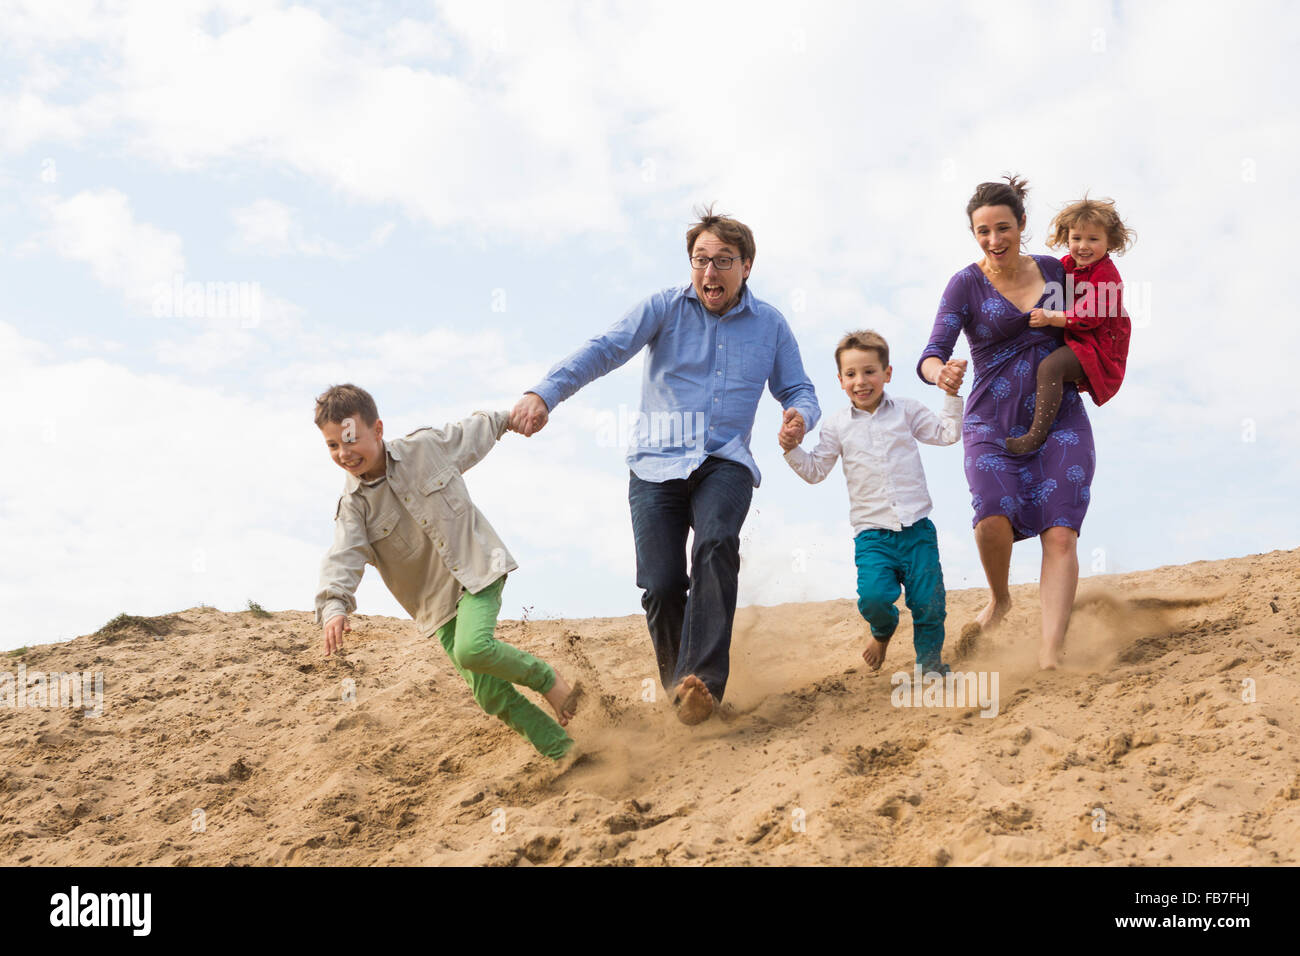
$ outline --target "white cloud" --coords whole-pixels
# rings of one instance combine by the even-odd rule
[[[450,57],[454,50],[450,38],[431,23],[404,18],[386,29],[387,54],[397,60],[441,61]]]
[[[348,254],[335,243],[318,236],[308,237],[298,219],[297,213],[286,204],[269,198],[262,198],[231,212],[238,231],[234,241],[236,249],[274,256],[293,254],[308,256],[324,256],[337,259],[345,258]]]
[[[121,352],[124,347],[122,343],[114,340],[79,335],[67,338],[63,343],[67,348],[78,351],[98,351],[112,353]]]
[[[48,227],[36,243],[63,257],[89,266],[94,277],[103,284],[118,291],[134,306],[142,310],[151,310],[160,287],[166,288],[186,269],[181,237],[150,224],[137,221],[127,196],[115,189],[85,190],[67,199],[48,197],[43,201]]]

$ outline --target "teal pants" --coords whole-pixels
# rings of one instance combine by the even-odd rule
[[[438,629],[436,635],[457,671],[469,684],[474,700],[487,713],[498,718],[529,741],[541,754],[556,759],[562,757],[574,742],[556,721],[520,693],[514,685],[519,684],[543,694],[553,687],[557,676],[549,664],[494,638],[505,580],[504,576],[476,594],[464,593],[457,604],[457,616]]]
[[[913,639],[917,662],[924,672],[945,671],[941,656],[945,633],[946,599],[934,525],[927,517],[898,532],[884,529],[866,529],[855,537],[855,553],[858,581],[858,607],[876,639],[883,642],[891,638],[900,620],[895,604],[903,588],[906,593],[905,602],[913,617]]]

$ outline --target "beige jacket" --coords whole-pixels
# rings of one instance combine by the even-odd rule
[[[376,566],[386,586],[415,621],[422,636],[427,637],[456,615],[458,599],[465,590],[475,594],[518,566],[484,516],[471,502],[461,475],[486,455],[506,430],[509,412],[480,412],[441,429],[420,428],[403,438],[384,441],[387,460],[385,476],[367,484],[348,474],[336,511],[334,541],[322,563],[319,590],[315,598],[316,622],[322,625],[336,616],[355,612],[355,593],[367,563]]]

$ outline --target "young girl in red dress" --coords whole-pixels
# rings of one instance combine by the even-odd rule
[[[1109,253],[1124,254],[1134,235],[1121,221],[1111,200],[1083,199],[1065,207],[1053,221],[1049,247],[1068,245],[1069,253],[1061,259],[1068,277],[1073,277],[1073,305],[1067,312],[1037,308],[1030,312],[1030,327],[1056,326],[1065,329],[1065,345],[1055,350],[1039,364],[1033,422],[1026,435],[1005,439],[1009,453],[1020,455],[1034,452],[1043,444],[1059,409],[1066,381],[1091,394],[1096,405],[1101,406],[1115,394],[1123,380],[1131,330],[1130,320],[1122,306],[1122,281]]]

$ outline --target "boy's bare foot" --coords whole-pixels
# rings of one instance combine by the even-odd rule
[[[575,742],[570,747],[563,756],[555,760],[555,777],[561,776],[578,765],[590,762],[591,754]]]
[[[680,682],[675,693],[677,700],[677,715],[683,724],[694,725],[707,719],[714,712],[715,702],[706,685],[696,675],[689,675]]]
[[[863,652],[862,657],[872,671],[878,671],[884,662],[888,641],[880,641],[870,635],[866,649]]]
[[[557,671],[554,684],[550,691],[544,695],[555,711],[557,716],[557,722],[564,727],[576,714],[578,703],[583,695],[583,688],[580,680],[571,687]]]

